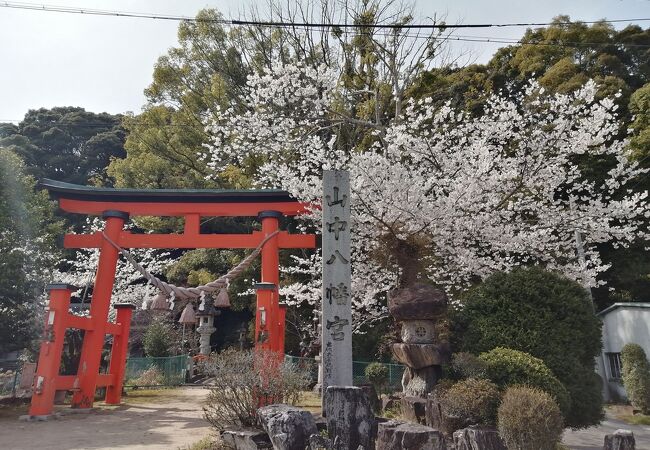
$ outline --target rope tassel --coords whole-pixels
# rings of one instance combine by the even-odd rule
[[[219,292],[214,302],[214,306],[217,307],[229,308],[231,306],[230,302],[227,288],[223,287]]]

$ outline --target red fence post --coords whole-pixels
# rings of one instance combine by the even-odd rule
[[[69,309],[71,293],[79,288],[68,284],[51,284],[46,287],[49,292],[49,303],[46,310],[43,342],[41,344],[37,368],[34,380],[34,386],[29,415],[34,416],[45,416],[51,414],[53,410],[54,398],[56,391],[56,380],[58,376],[66,329],[66,319]]]
[[[101,245],[97,272],[91,301],[90,314],[93,327],[85,332],[79,367],[77,373],[80,381],[79,390],[73,395],[72,408],[89,408],[93,405],[105,336],[111,297],[115,276],[118,257],[118,250],[104,238]],[[128,214],[120,211],[104,211],[103,216],[106,221],[104,232],[111,240],[119,244],[119,236],[125,223],[128,218]]]
[[[121,401],[122,389],[124,380],[126,361],[128,354],[128,345],[131,321],[132,315],[135,305],[128,303],[121,303],[113,305],[117,312],[116,322],[120,327],[120,333],[113,336],[113,342],[109,370],[109,374],[112,376],[113,384],[107,387],[105,400],[106,404],[119,404]]]

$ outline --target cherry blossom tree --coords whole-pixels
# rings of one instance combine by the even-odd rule
[[[617,139],[616,107],[612,99],[596,100],[596,84],[591,81],[572,94],[548,95],[533,81],[523,93],[491,96],[482,117],[475,118],[447,106],[435,108],[429,98],[409,103],[399,115],[384,124],[368,124],[372,145],[351,142],[345,135],[345,124],[354,120],[341,114],[354,99],[333,68],[278,64],[249,77],[245,106],[219,111],[208,123],[208,131],[215,137],[202,156],[216,175],[233,167],[250,167],[257,187],[285,189],[300,200],[319,204],[323,169],[346,168],[351,174],[353,229],[353,306],[357,330],[365,323],[385,316],[385,293],[392,288],[424,278],[445,288],[451,296],[495,271],[507,271],[519,265],[535,264],[559,271],[591,288],[602,283],[597,276],[608,268],[599,259],[597,244],[608,242],[624,246],[648,236],[643,223],[649,217],[647,193],[634,193],[628,188],[643,172],[625,156],[625,141]],[[305,258],[296,256],[287,271],[312,281],[283,287],[282,293],[294,304],[307,303],[316,306],[320,303],[319,254]],[[317,231],[321,228],[318,208],[303,218],[303,226]],[[585,259],[576,256],[576,235],[584,242]]]

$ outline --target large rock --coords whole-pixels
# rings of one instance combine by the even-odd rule
[[[389,294],[388,299],[388,305],[390,313],[396,321],[411,320],[418,320],[435,319],[445,314],[447,309],[447,297],[444,291],[437,289],[430,285],[422,283],[416,283],[408,287],[396,289],[392,290]]]
[[[309,444],[309,437],[314,434],[318,433],[317,426],[311,413],[296,407],[283,404],[272,404],[258,409],[258,415],[264,429],[267,433],[272,443],[275,450],[304,450]]]
[[[338,444],[338,450],[357,450],[360,445],[365,449],[373,449],[377,428],[373,411],[367,396],[361,388],[348,386],[330,386],[326,389],[324,402],[329,436],[333,443]]]
[[[415,422],[421,424],[426,424],[426,418],[425,414],[426,408],[426,399],[419,397],[405,396],[400,399],[401,414],[403,418],[411,422]]]
[[[483,429],[471,426],[454,432],[453,435],[453,439],[455,450],[507,450],[497,431],[492,429]]]
[[[384,423],[379,423],[376,446],[376,450],[446,450],[446,446],[444,436],[437,430],[423,425],[407,423],[398,421],[389,421]]]
[[[632,431],[620,429],[611,434],[606,435],[604,439],[604,450],[635,450],[635,440],[634,435]]]
[[[248,450],[269,449],[273,448],[267,433],[260,430],[244,430],[246,429],[236,430],[225,430],[221,432],[220,437],[223,448],[239,450]]]
[[[363,384],[359,386],[365,393],[370,403],[373,412],[377,414],[381,412],[382,404],[380,400],[374,385],[370,384]]]
[[[396,360],[410,368],[419,369],[426,367],[437,365],[442,365],[448,361],[450,352],[448,343],[436,344],[422,344],[394,343],[391,347],[394,356]]]
[[[386,394],[381,397],[381,408],[383,413],[389,410],[394,410],[400,407],[400,401],[403,395]]]
[[[312,434],[309,439],[309,445],[308,450],[332,450],[332,444],[331,440],[319,434]]]
[[[453,432],[465,428],[470,424],[460,418],[448,415],[443,409],[440,403],[434,394],[429,394],[426,399],[425,414],[425,421],[426,425],[439,430],[447,436],[451,437]]]

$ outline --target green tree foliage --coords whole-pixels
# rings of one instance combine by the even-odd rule
[[[125,156],[124,147],[125,133],[120,124],[122,117],[105,113],[96,114],[77,107],[58,107],[49,109],[30,110],[16,127],[5,124],[0,128],[0,146],[9,147],[23,159],[27,167],[27,173],[39,179],[44,177],[79,184],[86,184],[91,181],[98,182],[105,182],[105,170],[112,158],[121,158]]]
[[[587,292],[577,283],[555,273],[534,267],[519,269],[509,273],[496,273],[468,292],[463,301],[464,305],[453,317],[453,338],[455,349],[477,354],[488,351],[496,347],[505,347],[531,354],[545,363],[571,394],[572,402],[571,410],[565,417],[570,427],[581,427],[598,423],[602,415],[602,401],[599,382],[593,374],[594,358],[599,354],[601,347],[601,322],[595,317]]]
[[[621,352],[622,368],[622,380],[627,393],[628,398],[634,407],[640,409],[643,414],[650,414],[650,364],[647,359],[645,352],[641,346],[637,344],[628,343],[623,348]]]
[[[125,117],[124,122],[128,135],[125,145],[127,155],[125,159],[114,160],[109,169],[109,173],[120,187],[179,188],[228,187],[248,187],[246,177],[235,171],[220,183],[206,181],[207,169],[199,154],[209,137],[203,124],[204,118],[236,104],[250,69],[242,55],[244,51],[241,32],[236,30],[229,31],[214,20],[224,17],[214,9],[205,9],[198,13],[196,22],[181,22],[178,31],[178,46],[170,49],[167,54],[159,58],[154,68],[152,84],[144,91],[148,102],[141,115]]]
[[[53,264],[53,237],[61,232],[61,224],[53,218],[53,208],[46,195],[34,191],[35,180],[26,174],[26,169],[21,159],[13,152],[5,148],[0,148],[0,256],[0,335],[0,352],[24,348],[35,335],[44,286],[48,281],[45,270]]]
[[[378,362],[374,362],[366,366],[364,373],[366,378],[375,388],[379,393],[383,392],[389,380],[389,371],[388,367],[384,364]]]
[[[634,92],[630,98],[629,107],[630,112],[634,115],[634,120],[630,126],[633,130],[633,134],[630,142],[630,146],[632,150],[632,155],[637,161],[646,162],[650,154],[650,83],[646,83],[643,87]],[[650,163],[645,164],[650,166]]]
[[[566,389],[541,359],[534,357],[527,353],[502,347],[498,347],[488,352],[482,353],[478,356],[487,366],[486,372],[488,378],[501,388],[506,388],[510,386],[523,385],[538,388],[550,394],[555,400],[565,415],[570,411],[572,400]]]
[[[175,335],[169,323],[163,319],[155,319],[148,327],[143,339],[143,343],[145,355],[149,357],[165,357],[170,356],[172,346],[173,348]]]

